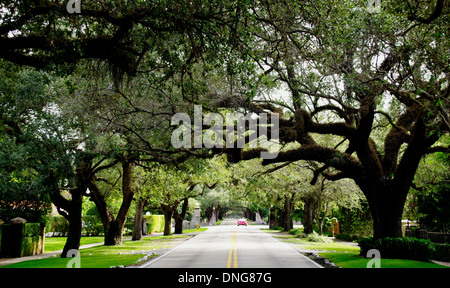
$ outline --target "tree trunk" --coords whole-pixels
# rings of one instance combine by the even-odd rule
[[[79,250],[82,230],[82,197],[83,197],[81,193],[73,193],[72,196],[73,197],[71,201],[69,201],[70,208],[68,212],[69,212],[67,219],[69,223],[69,231],[67,239],[61,255],[61,258],[73,257],[73,254],[69,253],[69,251],[74,250]]]
[[[175,209],[173,216],[173,217],[175,221],[175,234],[182,234],[182,232],[183,222],[187,212],[188,204],[188,198],[185,198],[183,202],[182,209],[181,213],[177,213],[179,212]]]
[[[303,220],[304,232],[305,234],[309,234],[313,232],[314,214],[314,202],[312,198],[307,198],[304,203],[304,215]]]
[[[63,216],[69,223],[69,230],[67,239],[65,245],[61,254],[61,258],[73,257],[73,253],[67,253],[71,250],[79,250],[82,228],[82,198],[87,188],[78,188],[70,192],[71,196],[71,200],[64,198],[60,193],[59,189],[56,186],[55,192],[50,195],[52,201],[57,208],[59,214]]]
[[[256,213],[257,213],[259,212],[254,213],[256,212],[251,211],[248,207],[244,210],[244,218],[249,219],[247,220],[255,221],[256,219]]]
[[[287,195],[285,195],[285,200],[283,218],[283,225],[284,231],[290,231],[293,227],[293,222],[291,216],[291,214],[293,206],[292,199]]]
[[[269,211],[269,229],[271,229],[276,226],[278,226],[278,222],[276,218],[275,208],[273,207],[271,207]]]
[[[376,239],[384,238],[389,237],[402,237],[401,222],[403,211],[403,206],[405,202],[406,198],[403,200],[398,200],[402,203],[393,203],[394,199],[379,199],[375,202],[376,201],[369,201],[369,207],[373,221],[374,237]]]
[[[138,241],[142,240],[143,235],[142,231],[143,225],[143,212],[146,200],[144,199],[139,199],[136,203],[136,213],[134,218],[133,227],[132,240],[134,241]]]
[[[123,171],[122,180],[122,190],[123,198],[121,206],[116,218],[109,209],[103,195],[102,195],[94,181],[90,181],[89,188],[93,196],[92,198],[100,215],[104,227],[105,239],[105,245],[118,245],[122,244],[122,235],[124,224],[126,220],[129,208],[133,199],[134,194],[131,188],[132,178],[132,163],[128,161],[124,161],[122,164]]]
[[[405,202],[409,185],[404,182],[398,183],[387,180],[373,185],[362,185],[363,191],[366,196],[373,221],[374,237],[376,239],[391,237],[402,237],[401,221]]]
[[[182,234],[183,232],[182,230],[184,218],[178,217],[174,217],[175,225],[175,229],[174,234]]]
[[[121,245],[122,243],[123,235],[122,237],[122,232],[124,224],[124,222],[118,221],[117,220],[108,223],[107,227],[105,227],[105,232],[104,245],[107,246]]]
[[[284,229],[285,214],[283,213],[285,213],[284,209],[277,209],[278,219],[277,217],[278,225],[279,227],[283,227]]]
[[[402,237],[401,222],[404,206],[412,182],[414,178],[421,159],[427,148],[432,146],[438,139],[433,133],[427,132],[427,125],[425,125],[423,116],[415,119],[415,121],[407,147],[399,163],[396,167],[389,162],[385,162],[385,171],[384,175],[389,175],[389,177],[383,177],[380,179],[360,179],[357,183],[367,198],[373,221],[374,237],[376,239],[391,237]],[[386,170],[388,166],[392,166],[391,170]],[[397,158],[387,159],[392,161]],[[391,174],[387,174],[386,171],[391,172]],[[385,148],[392,146],[392,143]]]
[[[209,224],[211,225],[215,225],[217,221],[217,210],[215,209],[213,209],[211,216],[211,218],[209,220]]]
[[[123,171],[122,180],[122,190],[123,200],[116,219],[110,223],[108,231],[105,231],[105,245],[122,245],[122,237],[123,229],[127,216],[128,211],[134,196],[131,185],[132,183],[132,162],[127,161],[125,160],[122,164]]]
[[[171,235],[171,221],[173,214],[174,210],[172,206],[168,205],[161,205],[162,210],[164,215],[165,220],[164,233],[164,234],[162,235],[167,236]]]
[[[376,217],[374,219],[374,213],[372,213],[374,233],[374,238],[377,239],[389,237],[402,237],[401,223],[402,215],[403,210],[395,211],[391,211],[383,210],[385,211],[380,211],[376,213]]]
[[[117,241],[121,240],[115,236],[117,228],[115,230],[112,226],[115,221],[115,217],[114,216],[109,209],[103,195],[100,192],[96,184],[92,181],[89,185],[89,189],[92,194],[92,199],[96,206],[98,212],[102,221],[103,226],[104,230],[104,245],[115,245]]]
[[[77,167],[75,180],[76,184],[76,189],[70,191],[71,199],[69,200],[61,195],[57,182],[55,182],[54,177],[49,178],[47,183],[48,187],[53,186],[54,193],[49,194],[53,203],[57,208],[59,214],[63,216],[69,223],[69,233],[65,245],[61,254],[61,258],[74,257],[74,253],[67,253],[71,250],[79,250],[82,230],[82,200],[87,190],[87,181],[90,169],[91,160],[87,158],[80,162]],[[49,174],[53,175],[53,173]]]
[[[222,208],[219,204],[215,210],[215,212],[216,222],[224,216],[222,215],[226,209],[225,210],[223,206]]]
[[[321,217],[318,217],[317,222],[319,230],[319,234],[322,235],[323,235],[323,228],[325,217],[325,216]]]

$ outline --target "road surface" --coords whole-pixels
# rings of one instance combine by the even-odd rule
[[[247,226],[236,226],[237,220],[225,220],[221,225],[208,227],[208,230],[184,242],[167,253],[157,258],[142,265],[141,268],[318,268],[320,266],[295,250],[286,243],[280,241],[272,237],[259,229],[260,227],[251,225]]]

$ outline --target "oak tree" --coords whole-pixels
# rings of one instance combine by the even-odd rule
[[[372,216],[375,238],[401,237],[401,220],[404,204],[420,161],[424,155],[439,151],[449,153],[449,147],[445,145],[435,145],[438,139],[449,132],[449,109],[448,32],[448,5],[444,5],[444,0],[432,1],[382,1],[379,13],[368,12],[366,4],[359,1],[292,1],[284,4],[273,1],[260,1],[258,6],[249,10],[252,20],[242,27],[244,35],[253,34],[253,41],[241,41],[244,51],[251,51],[249,55],[261,68],[261,77],[272,74],[278,82],[284,84],[289,92],[289,99],[280,104],[273,95],[251,101],[241,102],[240,106],[255,111],[268,108],[274,112],[277,102],[291,112],[291,116],[280,119],[279,135],[282,143],[299,143],[298,147],[279,152],[277,158],[264,160],[262,164],[283,163],[290,161],[308,160],[320,163],[311,182],[316,183],[319,173],[329,180],[351,178],[356,182],[368,200]],[[335,146],[319,144],[314,138],[313,134],[332,135],[340,138],[341,142]],[[382,144],[377,146],[371,137],[380,126],[387,126],[389,130]],[[237,161],[253,158],[255,154],[251,149],[234,155]],[[390,106],[399,107],[394,112]]]

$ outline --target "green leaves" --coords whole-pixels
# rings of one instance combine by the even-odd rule
[[[1,60],[0,80],[0,197],[4,202],[0,204],[0,218],[8,219],[20,216],[31,222],[43,222],[50,207],[50,200],[49,195],[57,191],[60,181],[72,175],[71,167],[74,155],[70,145],[66,146],[71,140],[72,126],[58,111],[54,101],[56,99],[55,94],[48,93],[53,79],[50,74],[29,68],[19,67]]]

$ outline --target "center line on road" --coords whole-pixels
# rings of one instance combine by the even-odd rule
[[[227,262],[227,268],[231,268],[231,265],[233,261],[233,268],[238,268],[237,248],[236,239],[237,237],[235,229],[232,233],[230,248],[229,250]]]

